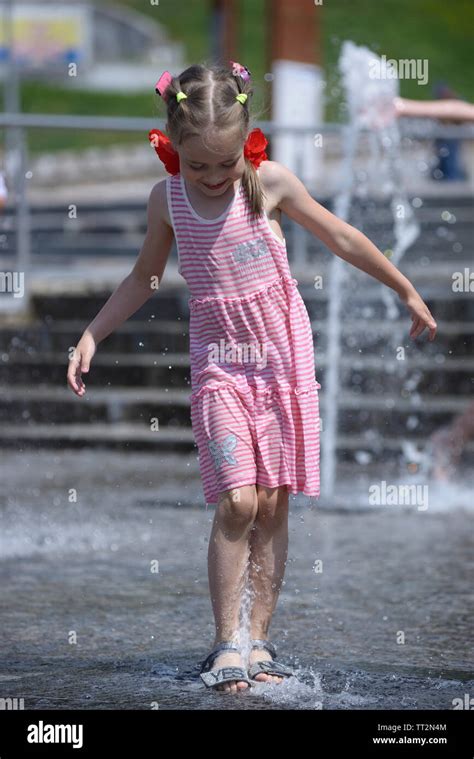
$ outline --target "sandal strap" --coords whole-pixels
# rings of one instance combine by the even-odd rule
[[[212,687],[230,681],[244,681],[250,686],[254,684],[249,678],[245,669],[235,666],[226,666],[213,671],[201,673],[200,676],[207,687]]]
[[[293,670],[277,661],[259,661],[251,665],[248,670],[248,676],[253,679],[257,675],[261,673],[283,677],[290,677],[294,675]]]
[[[201,664],[201,673],[211,668],[213,663],[218,656],[222,651],[232,651],[240,653],[239,648],[231,641],[220,641],[212,650],[206,658]]]
[[[252,649],[264,649],[268,651],[274,660],[277,656],[277,652],[275,647],[269,640],[261,639],[251,639]]]

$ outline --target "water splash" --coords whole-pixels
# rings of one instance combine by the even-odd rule
[[[247,661],[251,650],[251,631],[250,629],[252,608],[255,600],[255,591],[250,580],[250,570],[252,560],[249,554],[245,572],[243,592],[241,598],[239,633],[239,639],[240,647],[244,660]],[[259,571],[254,562],[252,563],[255,571]]]
[[[370,130],[370,162],[373,173],[377,175],[379,186],[383,186],[385,194],[391,196],[394,243],[390,259],[394,265],[398,265],[404,254],[419,236],[420,228],[403,186],[403,178],[401,170],[401,138],[393,100],[400,95],[398,79],[391,76],[392,72],[386,60],[379,57],[365,47],[346,41],[342,47],[339,65],[349,111],[350,123],[349,127],[355,138],[351,142],[348,151],[353,175],[353,162],[356,144],[363,130]],[[385,287],[382,290],[389,317],[396,318],[398,312],[394,304],[394,297],[391,290]],[[345,197],[343,211],[347,219],[350,198]]]
[[[394,98],[399,95],[398,80],[388,75],[387,63],[365,47],[347,41],[342,44],[339,67],[349,112],[349,122],[343,135],[344,155],[343,159],[341,188],[335,199],[334,213],[340,218],[348,222],[355,193],[356,158],[361,136],[364,131],[370,130],[369,146],[370,150],[369,167],[377,177],[377,184],[389,196],[393,220],[393,230],[394,242],[390,257],[393,264],[398,265],[405,252],[419,236],[420,228],[403,187],[400,156],[400,135],[394,109]],[[336,476],[336,451],[338,420],[338,400],[340,392],[341,322],[341,308],[346,271],[340,258],[334,254],[331,262],[329,277],[328,345],[327,354],[325,442],[322,452],[322,492],[328,500],[334,496]],[[398,318],[398,302],[391,288],[382,287],[382,296],[388,319]],[[362,189],[359,182],[357,190],[360,194]],[[375,71],[378,76],[370,76]]]

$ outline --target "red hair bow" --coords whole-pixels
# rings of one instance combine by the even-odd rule
[[[170,140],[164,133],[157,129],[152,129],[148,134],[149,140],[160,159],[163,163],[167,172],[174,175],[180,173],[179,155],[173,148]],[[255,128],[248,136],[244,146],[244,155],[253,165],[256,169],[260,166],[261,162],[268,159],[265,149],[268,144],[266,137],[259,128]]]

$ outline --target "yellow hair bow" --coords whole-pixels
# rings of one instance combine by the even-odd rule
[[[187,99],[187,95],[184,92],[180,91],[176,94],[177,103],[178,101],[178,104],[181,100],[186,99]]]
[[[245,93],[241,93],[237,95],[236,96],[236,100],[237,100],[243,105],[244,105],[248,97],[249,96]]]

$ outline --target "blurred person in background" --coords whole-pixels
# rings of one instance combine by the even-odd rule
[[[423,101],[398,97],[394,101],[395,112],[397,117],[426,118],[438,119],[442,121],[463,122],[470,122],[474,121],[474,105],[455,98],[447,98],[440,100]]]
[[[438,429],[430,438],[428,444],[428,454],[430,458],[430,470],[434,480],[445,481],[452,479],[457,473],[461,457],[466,445],[474,436],[474,401],[468,405],[464,412],[455,417],[451,423]]]
[[[8,197],[8,193],[6,184],[4,176],[4,172],[0,171],[0,212],[5,208],[7,201]]]
[[[474,436],[474,402],[469,404],[465,411],[454,418],[451,423],[441,427],[432,434],[428,441],[427,450],[431,475],[438,481],[448,481],[456,474],[464,448]],[[474,121],[474,105],[458,99],[453,91],[445,85],[439,84],[436,90],[439,100],[421,101],[399,97],[394,100],[395,114],[399,117],[428,118],[456,124]],[[447,179],[464,179],[466,174],[458,167],[459,139],[443,139],[436,141],[438,149],[441,154],[438,167]]]

